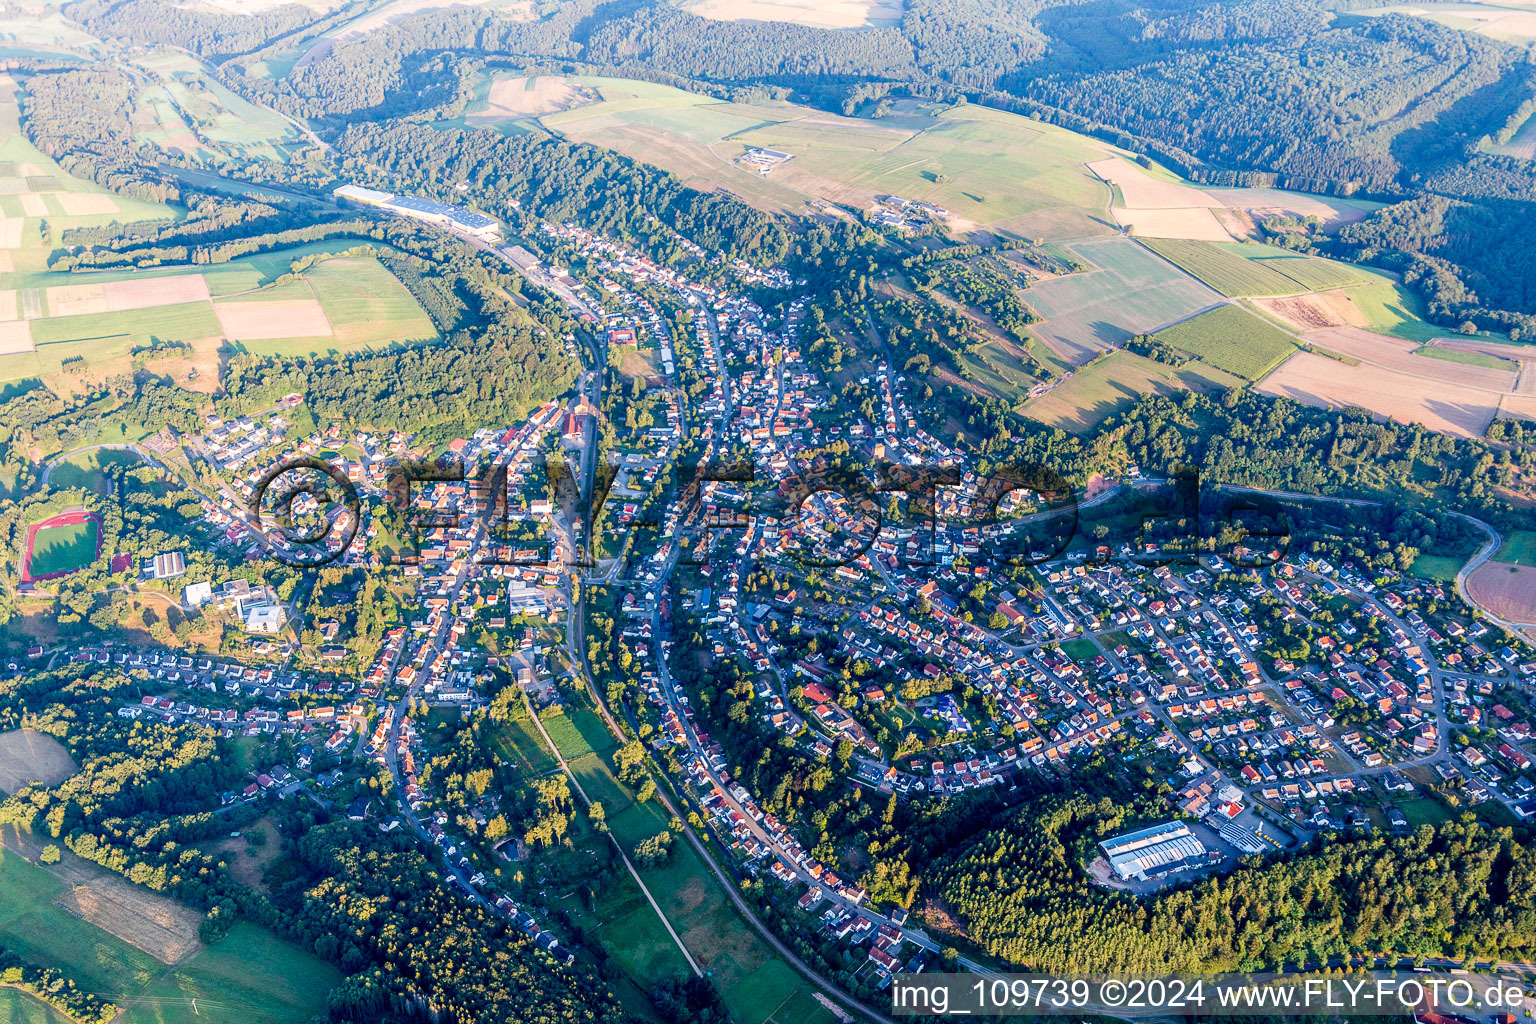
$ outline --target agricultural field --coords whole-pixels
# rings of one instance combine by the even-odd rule
[[[1359,268],[1368,280],[1366,284],[1346,288],[1342,292],[1365,321],[1362,325],[1376,331],[1409,340],[1425,343],[1447,334],[1447,328],[1434,326],[1424,321],[1421,315],[1422,304],[1419,298],[1387,275]]]
[[[1248,380],[1258,380],[1296,350],[1297,344],[1290,335],[1238,306],[1228,305],[1206,312],[1157,333],[1156,339],[1198,358],[1207,364]]]
[[[160,48],[134,61],[148,74],[148,83],[140,93],[141,129],[147,139],[218,163],[231,158],[268,160],[281,163],[307,144],[296,127],[277,113],[244,100],[205,72],[192,57],[170,50]]]
[[[1502,155],[1512,156],[1529,160],[1536,160],[1536,114],[1532,114],[1520,127],[1508,142],[1491,147],[1490,151]]]
[[[1107,189],[1083,164],[1111,152],[1108,146],[1038,121],[977,106],[941,108],[904,102],[893,115],[877,119],[844,117],[784,102],[730,103],[660,85],[601,78],[579,78],[580,83],[598,91],[603,101],[540,118],[545,127],[575,140],[604,145],[674,172],[694,187],[728,189],[765,208],[800,212],[812,196],[858,211],[870,206],[876,195],[889,193],[946,207],[952,232],[963,235],[975,231],[1068,238],[1111,233],[1113,225],[1103,211]],[[750,148],[775,149],[791,155],[765,177],[734,162]]]
[[[1509,359],[1480,352],[1445,347],[1431,344],[1415,349],[1413,355],[1511,373],[1517,373],[1519,368],[1517,363]]]
[[[1450,2],[1446,3],[1413,3],[1381,7],[1363,12],[1372,16],[1399,13],[1434,21],[1445,26],[1484,35],[1494,39],[1522,46],[1536,39],[1536,6],[1517,3]]]
[[[54,785],[73,775],[78,767],[62,743],[50,735],[30,729],[18,729],[0,734],[0,793],[13,794],[23,787],[33,783]]]
[[[496,76],[485,81],[485,94],[468,105],[463,117],[471,124],[529,119],[560,112],[593,102],[597,99],[594,92],[567,77],[551,75],[525,76]]]
[[[1366,283],[1366,273],[1346,263],[1307,255],[1258,243],[1220,243],[1217,247],[1258,263],[1294,281],[1303,288],[1321,291]]]
[[[1487,365],[1451,359],[1433,358],[1417,343],[1379,334],[1357,327],[1339,327],[1307,332],[1303,337],[1307,343],[1327,351],[1402,374],[1442,381],[1450,385],[1471,387],[1497,393],[1511,393],[1516,386],[1518,365],[1508,361]]]
[[[113,1001],[123,1009],[121,1024],[164,1024],[168,1022],[302,1022],[323,1011],[325,995],[340,979],[339,972],[252,924],[238,923],[224,940],[208,948],[195,941],[196,923],[201,915],[70,855],[51,870],[27,861],[13,835],[0,850],[0,944],[35,962],[60,967],[86,990]],[[169,964],[151,953],[73,913],[64,904],[79,900],[82,886],[90,899],[96,889],[114,882],[126,888],[107,921],[123,927],[137,941],[150,941],[148,932],[131,932],[134,922],[192,917],[192,944],[181,949],[181,961]]]
[[[1047,393],[1024,403],[1018,411],[1032,419],[1073,432],[1088,432],[1111,415],[1128,407],[1141,395],[1151,393],[1169,394],[1181,390],[1207,391],[1241,386],[1241,379],[1212,367],[1195,366],[1174,367],[1148,359],[1125,350],[1118,350],[1100,356]]]
[[[825,2],[810,0],[680,0],[679,7],[701,17],[724,21],[745,20],[785,22],[826,29],[851,29],[897,25],[904,9],[901,0],[832,0]]]
[[[1481,437],[1500,406],[1499,393],[1400,372],[1366,362],[1349,363],[1312,352],[1297,352],[1256,386],[1261,392],[1324,408],[1340,409],[1355,405],[1395,421],[1417,423],[1436,431],[1462,437]],[[1455,370],[1479,369],[1458,366],[1440,363]]]
[[[1504,619],[1518,624],[1536,624],[1536,567],[1490,560],[1471,573],[1466,580],[1468,595],[1475,604]]]
[[[337,256],[312,264],[297,280],[275,286],[271,283],[302,256],[350,251],[357,243],[342,241],[300,247],[202,268],[174,268],[158,273],[114,271],[73,274],[41,272],[14,275],[11,292],[0,292],[0,314],[13,301],[24,318],[8,325],[14,340],[9,354],[0,354],[0,381],[40,377],[52,386],[85,373],[122,372],[140,352],[151,363],[163,358],[180,381],[195,369],[203,391],[215,383],[223,356],[232,350],[293,355],[351,351],[375,345],[435,339],[435,327],[407,289],[372,256]],[[156,357],[150,350],[166,346],[166,357]]]
[[[1145,244],[1166,259],[1225,296],[1236,297],[1287,295],[1309,290],[1293,279],[1269,267],[1264,261],[1250,260],[1226,247],[1221,247],[1207,242],[1163,239],[1148,239]]]
[[[1075,257],[1093,268],[1083,273],[1062,276],[1035,283],[1022,294],[1025,302],[1045,319],[1031,328],[1058,356],[1077,366],[1141,333],[1148,333],[1223,302],[1221,295],[1129,239],[1117,238],[1073,243],[1069,247]]]
[[[1143,167],[1117,156],[1089,163],[1088,168],[1114,188],[1113,216],[1133,234],[1140,237],[1196,240],[1223,243],[1258,236],[1255,217],[1278,214],[1316,217],[1331,226],[1359,219],[1380,204],[1328,199],[1275,189],[1199,187],[1186,182],[1158,164]]]
[[[15,988],[0,987],[0,1024],[72,1024],[72,1020],[36,998]]]

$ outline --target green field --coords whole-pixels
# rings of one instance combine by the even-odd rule
[[[1223,295],[1233,297],[1287,295],[1311,290],[1267,265],[1272,261],[1248,259],[1228,246],[1199,241],[1143,239],[1144,244]]]
[[[98,448],[76,454],[54,465],[50,471],[50,484],[56,488],[69,488],[76,487],[94,491],[99,494],[108,494],[108,482],[105,471],[109,467],[122,466],[131,467],[144,465],[144,460],[131,450]]]
[[[1527,566],[1536,565],[1536,531],[1516,530],[1506,535],[1503,543],[1495,555],[1493,560]]]
[[[1444,582],[1453,582],[1467,559],[1442,556],[1421,554],[1415,557],[1410,570],[1415,575],[1423,578]]]
[[[1063,652],[1069,657],[1076,661],[1086,661],[1092,659],[1101,653],[1094,641],[1086,638],[1080,638],[1064,642],[1060,645]]]
[[[100,527],[93,519],[81,523],[47,527],[38,530],[33,538],[29,569],[32,577],[39,578],[57,573],[72,572],[90,565],[95,558]]]
[[[124,1012],[117,1020],[125,1024],[240,1024],[263,1022],[302,1024],[323,1011],[327,991],[340,981],[340,972],[253,924],[240,923],[218,944],[204,948],[173,968],[52,903],[68,886],[60,878],[5,848],[0,848],[0,945],[33,962],[62,969],[79,987],[116,1003]],[[29,1022],[55,1019],[38,1015],[22,1003],[20,1020]],[[0,1022],[8,1004],[0,1000]]]
[[[1344,289],[1344,293],[1367,320],[1371,329],[1405,339],[1427,343],[1436,338],[1454,334],[1446,328],[1432,325],[1424,321],[1421,315],[1422,303],[1418,297],[1386,275],[1375,272],[1364,272],[1368,283]]]
[[[1251,381],[1261,378],[1296,350],[1296,344],[1286,332],[1236,305],[1227,305],[1204,313],[1159,332],[1155,337],[1166,344],[1197,357],[1209,365]]]
[[[1071,258],[1092,268],[1087,271],[1038,282],[1023,292],[1023,300],[1046,320],[1032,328],[1057,354],[1079,365],[1139,334],[1149,332],[1221,302],[1222,296],[1130,239],[1116,238],[1074,243],[1069,247]]]
[[[71,1018],[65,1016],[39,1000],[14,988],[0,987],[0,1024],[72,1024]]]
[[[1505,359],[1485,353],[1460,350],[1433,345],[1426,345],[1414,351],[1415,355],[1451,362],[1513,372],[1519,370],[1516,361]]]
[[[1018,411],[1029,418],[1073,432],[1090,431],[1108,417],[1129,407],[1140,395],[1154,392],[1168,394],[1180,390],[1206,391],[1237,387],[1243,383],[1241,379],[1218,369],[1197,364],[1175,367],[1154,361],[1124,350],[1116,350],[1102,356],[1076,371],[1075,375],[1047,393],[1024,403]]]
[[[811,998],[804,980],[766,945],[725,896],[709,868],[685,839],[677,838],[670,857],[658,866],[638,869],[646,885],[691,954],[709,971],[736,1024],[761,1024],[772,1015],[778,1024],[833,1024],[835,1017]],[[643,804],[611,774],[608,753],[591,753],[598,740],[588,735],[593,725],[602,729],[602,721],[590,710],[581,707],[558,732],[553,727],[561,718],[545,719],[545,724],[589,798],[604,804],[610,831],[625,851],[667,827],[667,816],[656,799]],[[632,970],[648,962],[683,961],[647,903],[604,927],[613,930],[614,953]],[[609,750],[616,745],[607,732]]]
[[[545,729],[568,762],[587,754],[608,752],[616,748],[618,744],[595,712],[579,704],[573,703],[565,706],[565,713],[542,718]]]
[[[304,1023],[323,1010],[327,992],[341,981],[341,972],[255,925],[241,921],[216,945],[204,948],[146,989],[119,1019],[123,1024],[181,1024],[208,1019],[234,1022],[263,1021]]]
[[[557,766],[555,759],[544,747],[533,723],[525,719],[515,719],[505,723],[493,723],[493,727],[488,732],[490,745],[494,751],[506,761],[519,766],[524,773],[531,776],[539,776],[554,770]]]
[[[1348,265],[1328,260],[1301,255],[1293,255],[1284,257],[1256,259],[1264,268],[1276,270],[1308,290],[1324,290],[1362,283],[1364,278]]]
[[[1438,825],[1452,819],[1453,814],[1434,798],[1425,796],[1394,801],[1403,814],[1414,831],[1424,824]]]

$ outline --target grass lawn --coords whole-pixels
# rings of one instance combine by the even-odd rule
[[[1424,322],[1421,315],[1422,304],[1418,297],[1386,275],[1366,271],[1368,284],[1347,288],[1345,293],[1368,322],[1371,329],[1409,340],[1427,342],[1437,337],[1453,336],[1456,332]]]
[[[1186,240],[1144,239],[1143,243],[1190,274],[1228,297],[1287,295],[1309,290],[1291,278],[1269,267],[1266,261],[1250,260],[1226,247],[1207,242]]]
[[[1086,638],[1080,638],[1063,642],[1060,646],[1063,652],[1069,657],[1076,661],[1085,661],[1090,660],[1098,655],[1100,651],[1094,641]]]
[[[1407,819],[1411,828],[1415,830],[1423,824],[1437,825],[1452,818],[1452,812],[1432,797],[1426,796],[1397,801],[1397,805]]]
[[[1415,559],[1411,568],[1412,574],[1424,578],[1444,582],[1452,582],[1467,560],[1463,558],[1420,554]]]
[[[61,572],[74,571],[91,564],[95,560],[99,529],[95,520],[87,520],[81,523],[48,527],[39,530],[34,534],[29,568],[32,577],[38,578]]]
[[[0,987],[0,1024],[72,1024],[71,1018],[65,1016],[39,1000],[14,988]]]
[[[638,869],[642,879],[691,954],[710,973],[737,1024],[761,1024],[784,1000],[805,986],[797,974],[768,947],[734,909],[708,867],[685,839],[676,839],[669,858],[657,866]],[[627,853],[639,842],[667,828],[667,817],[658,801],[637,804],[633,794],[613,776],[605,753],[592,753],[595,737],[584,735],[593,726],[602,729],[601,719],[583,707],[570,719],[555,718],[543,720],[588,797],[603,804],[612,834]],[[673,951],[664,960],[682,959],[648,903],[609,925],[616,954],[632,970],[663,957],[658,931]],[[833,1016],[823,1009],[822,1014],[799,1018],[794,1024],[832,1024]],[[641,973],[640,980],[656,976]]]
[[[1249,380],[1259,380],[1298,348],[1290,335],[1238,306],[1228,304],[1158,332],[1157,339],[1197,357],[1207,364]]]
[[[431,321],[404,285],[378,260],[370,258],[337,257],[321,261],[304,273],[305,279],[324,308],[340,343],[349,346],[434,339],[438,336]]]
[[[0,851],[0,945],[35,963],[64,969],[80,988],[124,1005],[124,1000],[142,990],[167,970],[166,966],[140,950],[56,906],[52,901],[67,889],[65,882],[6,848]]]
[[[589,753],[610,751],[619,746],[595,712],[574,702],[564,705],[564,714],[542,718],[543,725],[568,762]]]
[[[515,719],[505,723],[492,723],[488,734],[492,749],[507,762],[518,765],[523,772],[531,776],[542,775],[558,767],[554,757],[545,749],[532,721]]]
[[[221,942],[200,951],[146,989],[117,1020],[123,1024],[182,1024],[195,1020],[239,1024],[249,1021],[290,1022],[304,1024],[323,1010],[326,994],[343,978],[338,970],[255,925],[241,921]]]
[[[1517,530],[1506,535],[1504,541],[1495,556],[1495,561],[1508,562],[1526,566],[1536,565],[1536,531]]]

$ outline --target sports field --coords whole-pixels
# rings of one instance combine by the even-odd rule
[[[1047,393],[1024,403],[1019,410],[1026,417],[1073,432],[1088,432],[1111,415],[1127,408],[1141,395],[1153,392],[1167,394],[1180,390],[1206,391],[1241,386],[1241,379],[1215,368],[1193,364],[1177,368],[1145,358],[1125,350],[1117,350],[1101,356]]]
[[[199,948],[173,967],[145,951],[72,913],[63,906],[77,890],[70,873],[84,870],[103,877],[107,873],[81,861],[55,871],[27,861],[11,847],[0,847],[0,944],[28,959],[63,970],[82,988],[116,1003],[124,1011],[117,1020],[123,1024],[243,1024],[247,1022],[305,1022],[324,1011],[325,994],[341,979],[338,971],[248,922],[236,925],[225,939],[213,946]],[[150,915],[175,903],[108,875],[142,897]]]
[[[1070,251],[1091,270],[1037,282],[1023,293],[1023,300],[1045,319],[1031,328],[1054,352],[1077,366],[1137,335],[1150,332],[1223,302],[1221,295],[1128,238],[1112,238],[1070,244]]]
[[[29,527],[24,550],[20,578],[22,582],[34,582],[63,576],[89,566],[99,554],[100,538],[100,520],[95,514],[81,511],[69,511],[51,517]]]
[[[1248,380],[1258,380],[1298,348],[1290,335],[1238,306],[1227,305],[1204,313],[1159,332],[1156,338],[1175,348],[1195,356],[1207,364]]]

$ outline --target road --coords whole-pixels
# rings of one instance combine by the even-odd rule
[[[51,487],[51,474],[57,465],[77,455],[96,450],[131,451],[147,463],[168,473],[172,471],[149,453],[135,444],[128,443],[120,444],[103,443],[85,446],[57,455],[45,465],[41,479],[44,487]]]

